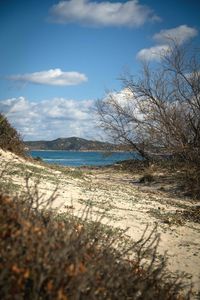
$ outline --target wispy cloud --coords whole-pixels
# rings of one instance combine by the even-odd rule
[[[59,68],[55,69],[50,69],[50,70],[31,73],[23,74],[12,75],[7,77],[7,79],[11,80],[18,81],[25,83],[30,83],[46,85],[60,86],[64,86],[77,85],[82,83],[88,81],[88,79],[85,74],[84,74],[77,72],[64,72],[60,69]]]
[[[198,33],[197,29],[190,27],[186,25],[182,25],[180,26],[175,28],[164,30],[162,30],[158,33],[153,36],[153,38],[156,42],[161,43],[170,43],[172,39],[173,40],[179,44],[181,45],[182,44],[186,42],[192,38],[198,35]]]
[[[158,60],[162,57],[161,56],[166,54],[169,50],[169,46],[167,45],[160,45],[149,48],[145,48],[140,50],[137,55],[137,58],[141,60],[149,60],[147,61],[154,60]]]
[[[93,101],[91,100],[78,101],[71,99],[70,100],[63,98],[56,98],[49,100],[44,100],[40,102],[30,101],[23,97],[8,99],[0,101],[0,111],[5,114],[10,121],[26,140],[33,140],[44,139],[49,140],[60,137],[78,136],[88,138],[97,137],[97,131],[91,110],[93,106]]]
[[[50,11],[51,17],[54,22],[63,23],[77,23],[92,26],[120,26],[137,27],[142,25],[146,22],[151,20],[152,21],[159,20],[159,17],[154,13],[152,9],[145,5],[140,4],[138,0],[130,0],[124,3],[120,2],[115,2],[115,3],[107,1],[105,2],[101,2],[86,0],[70,0],[66,1],[61,1],[57,4],[53,5]]]
[[[181,45],[198,35],[198,33],[197,29],[190,27],[186,25],[182,25],[175,28],[168,29],[166,30],[162,30],[158,33],[157,33],[153,36],[153,40],[158,44],[154,46],[153,47],[141,49],[137,54],[137,58],[141,60],[160,60],[162,56],[169,52],[170,50],[170,44],[174,42],[178,44],[179,45]]]

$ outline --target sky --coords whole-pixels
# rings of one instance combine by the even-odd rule
[[[76,136],[89,139],[101,139],[105,136],[96,126],[93,107],[96,100],[105,97],[105,91],[120,91],[122,87],[119,77],[127,69],[134,75],[140,71],[141,60],[157,61],[161,52],[168,49],[168,36],[176,39],[180,45],[187,43],[194,43],[200,46],[200,0],[170,0],[166,1],[156,0],[69,0],[65,1],[47,0],[0,0],[0,112],[6,115],[11,124],[18,130],[24,140],[50,140],[62,137]]]

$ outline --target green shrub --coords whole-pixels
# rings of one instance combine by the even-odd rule
[[[16,130],[15,127],[14,129],[3,114],[0,114],[0,146],[2,149],[10,151],[18,155],[22,155],[23,156],[25,154],[24,149],[24,145],[19,134]]]

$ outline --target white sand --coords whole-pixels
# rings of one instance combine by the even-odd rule
[[[53,205],[54,208],[58,208],[60,212],[67,211],[70,207],[75,214],[84,208],[86,203],[92,205],[95,215],[100,211],[107,210],[105,219],[110,225],[124,229],[129,227],[127,234],[136,241],[140,238],[147,224],[150,231],[157,224],[161,238],[158,250],[159,254],[164,254],[167,250],[168,262],[168,269],[173,272],[184,272],[188,274],[185,277],[187,283],[193,282],[195,291],[200,289],[200,224],[190,222],[175,224],[169,218],[169,222],[164,223],[162,218],[158,218],[163,214],[175,212],[193,204],[192,200],[174,198],[160,191],[150,191],[146,192],[131,183],[131,175],[120,172],[116,173],[112,170],[94,170],[90,172],[86,172],[81,176],[74,171],[65,173],[45,167],[35,162],[28,162],[8,152],[0,150],[0,160],[2,170],[7,163],[5,174],[2,179],[19,185],[20,190],[25,188],[25,174],[31,174],[30,184],[33,184],[36,179],[40,177],[39,192],[47,198],[51,195],[58,183],[57,197]]]

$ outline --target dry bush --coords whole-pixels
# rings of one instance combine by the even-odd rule
[[[155,181],[153,180],[155,180],[153,175],[149,173],[147,173],[143,175],[139,180],[140,183],[151,183]]]
[[[178,179],[180,183],[181,184],[186,196],[188,196],[194,199],[200,199],[200,165],[196,164],[196,165],[189,163],[191,164],[185,164],[183,168],[182,167],[182,172],[179,173]]]
[[[184,161],[182,158],[172,157],[168,159],[157,158],[153,160],[151,164],[145,161],[129,160],[122,162],[112,168],[119,170],[127,171],[134,175],[136,174],[139,175],[139,182],[147,184],[155,183],[166,184],[175,184],[177,189],[176,193],[180,196],[186,196],[194,200],[200,200],[200,164],[198,159],[195,163],[191,161]]]
[[[111,92],[106,93],[105,97],[97,101],[96,105],[96,109],[100,127],[117,143],[121,143],[127,145],[144,159],[150,163],[156,159],[160,165],[161,155],[170,168],[172,166],[171,162],[175,163],[174,170],[178,171],[178,165],[181,165],[182,178],[177,178],[183,186],[184,189],[194,198],[199,198],[200,194],[200,177],[198,167],[200,170],[200,63],[200,53],[199,48],[188,45],[180,45],[177,40],[167,35],[169,46],[168,51],[161,53],[160,58],[157,62],[143,61],[140,75],[132,74],[122,74],[121,79],[123,88],[121,93]]]
[[[13,128],[4,115],[0,114],[0,148],[10,151],[18,155],[24,156],[25,152],[24,147],[24,145],[21,138],[19,134],[16,130],[17,129]]]
[[[143,160],[129,159],[131,160],[128,160],[122,161],[117,164],[114,165],[113,168],[118,170],[119,169],[123,171],[128,171],[134,174],[139,174],[144,172],[149,167],[149,163],[147,161]]]
[[[190,198],[199,200],[200,198],[200,162],[199,158],[195,161],[190,160],[186,161],[180,158],[174,157],[173,159],[173,157],[169,160],[165,160],[155,161],[154,163],[154,167],[163,172],[169,176],[167,177],[172,179],[177,182],[177,187],[179,187],[184,195],[190,197]]]
[[[39,197],[36,186],[32,193],[29,188],[29,192],[20,197],[13,198],[0,194],[0,299],[9,300],[14,299],[18,300],[53,299],[63,300],[72,299],[146,299],[189,299],[189,294],[183,297],[179,294],[181,286],[180,281],[170,277],[164,268],[164,260],[158,262],[156,258],[156,252],[158,240],[154,230],[149,234],[144,234],[140,241],[130,244],[123,237],[125,232],[116,233],[100,224],[100,220],[95,222],[87,222],[87,208],[85,214],[86,218],[79,219],[69,215],[57,215],[47,209],[53,201],[55,195],[45,201]],[[151,260],[146,260],[147,255],[151,255]]]

